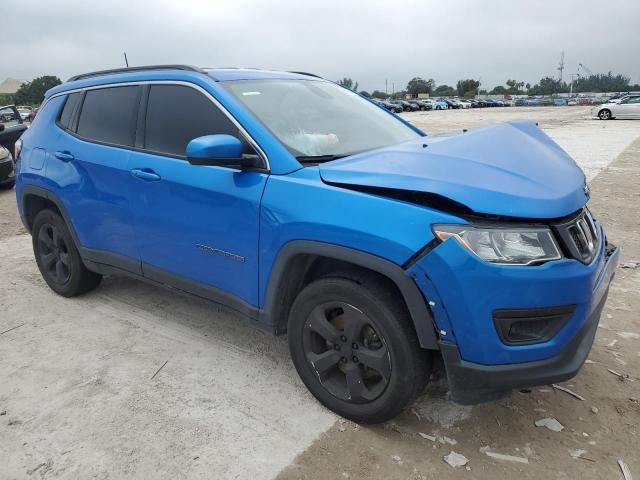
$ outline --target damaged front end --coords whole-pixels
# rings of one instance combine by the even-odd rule
[[[452,398],[460,403],[471,404],[500,397],[513,389],[568,380],[577,373],[589,354],[620,251],[608,242],[603,228],[586,208],[589,194],[584,173],[566,153],[532,122],[513,122],[442,137],[429,137],[323,164],[319,168],[323,181],[341,187],[399,200],[452,214],[460,218],[460,223],[448,225],[430,225],[434,238],[404,264],[407,274],[413,278],[429,302],[449,380]]]

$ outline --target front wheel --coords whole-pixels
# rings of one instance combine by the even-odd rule
[[[602,120],[608,120],[612,118],[610,110],[606,109],[602,109],[598,114],[598,117]]]
[[[411,320],[406,309],[392,289],[384,288],[377,278],[363,275],[350,278],[335,277],[323,278],[305,287],[295,300],[290,312],[288,328],[288,341],[293,362],[302,380],[313,395],[325,406],[343,417],[362,423],[378,423],[391,419],[415,401],[426,385],[431,363],[431,353],[420,348]]]

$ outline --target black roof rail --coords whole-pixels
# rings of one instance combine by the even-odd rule
[[[306,72],[298,71],[288,71],[288,73],[303,75],[314,77],[323,79],[324,78],[316,74]]]
[[[130,67],[115,69],[105,70],[86,73],[73,76],[68,79],[67,82],[98,76],[132,72],[152,70],[177,70],[192,71],[200,73],[206,73],[205,71],[197,67],[186,65],[152,65],[148,66]]]

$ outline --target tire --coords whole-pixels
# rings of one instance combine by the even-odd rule
[[[46,209],[37,214],[32,227],[32,241],[34,253],[38,267],[45,281],[53,291],[64,297],[73,297],[87,292],[96,288],[100,283],[102,276],[87,269],[83,263],[66,223],[57,212]]]
[[[8,190],[12,189],[15,185],[15,178],[14,180],[3,184],[0,184],[0,190]]]
[[[609,109],[603,109],[599,111],[598,114],[599,119],[604,120],[608,120],[612,119],[611,112]]]
[[[399,301],[393,289],[383,287],[376,277],[358,273],[343,277],[335,276],[322,278],[311,283],[301,291],[293,303],[288,320],[288,343],[295,368],[310,392],[325,406],[339,415],[360,423],[379,423],[391,419],[414,402],[426,385],[431,367],[431,352],[420,348],[411,319],[403,303]]]

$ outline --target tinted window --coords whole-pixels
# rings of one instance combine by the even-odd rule
[[[184,156],[188,142],[198,137],[210,134],[229,134],[241,139],[237,128],[220,109],[215,106],[212,101],[200,92],[190,87],[174,85],[152,85],[150,89],[146,120],[145,148],[152,151],[179,156]]]
[[[67,96],[64,106],[61,112],[58,120],[60,125],[65,128],[70,128],[70,124],[72,119],[72,115],[82,96],[82,92],[77,92]]]
[[[106,143],[127,146],[133,146],[135,133],[136,117],[138,108],[140,87],[135,86],[99,89],[87,91],[80,115],[77,132],[81,136],[93,140]]]

